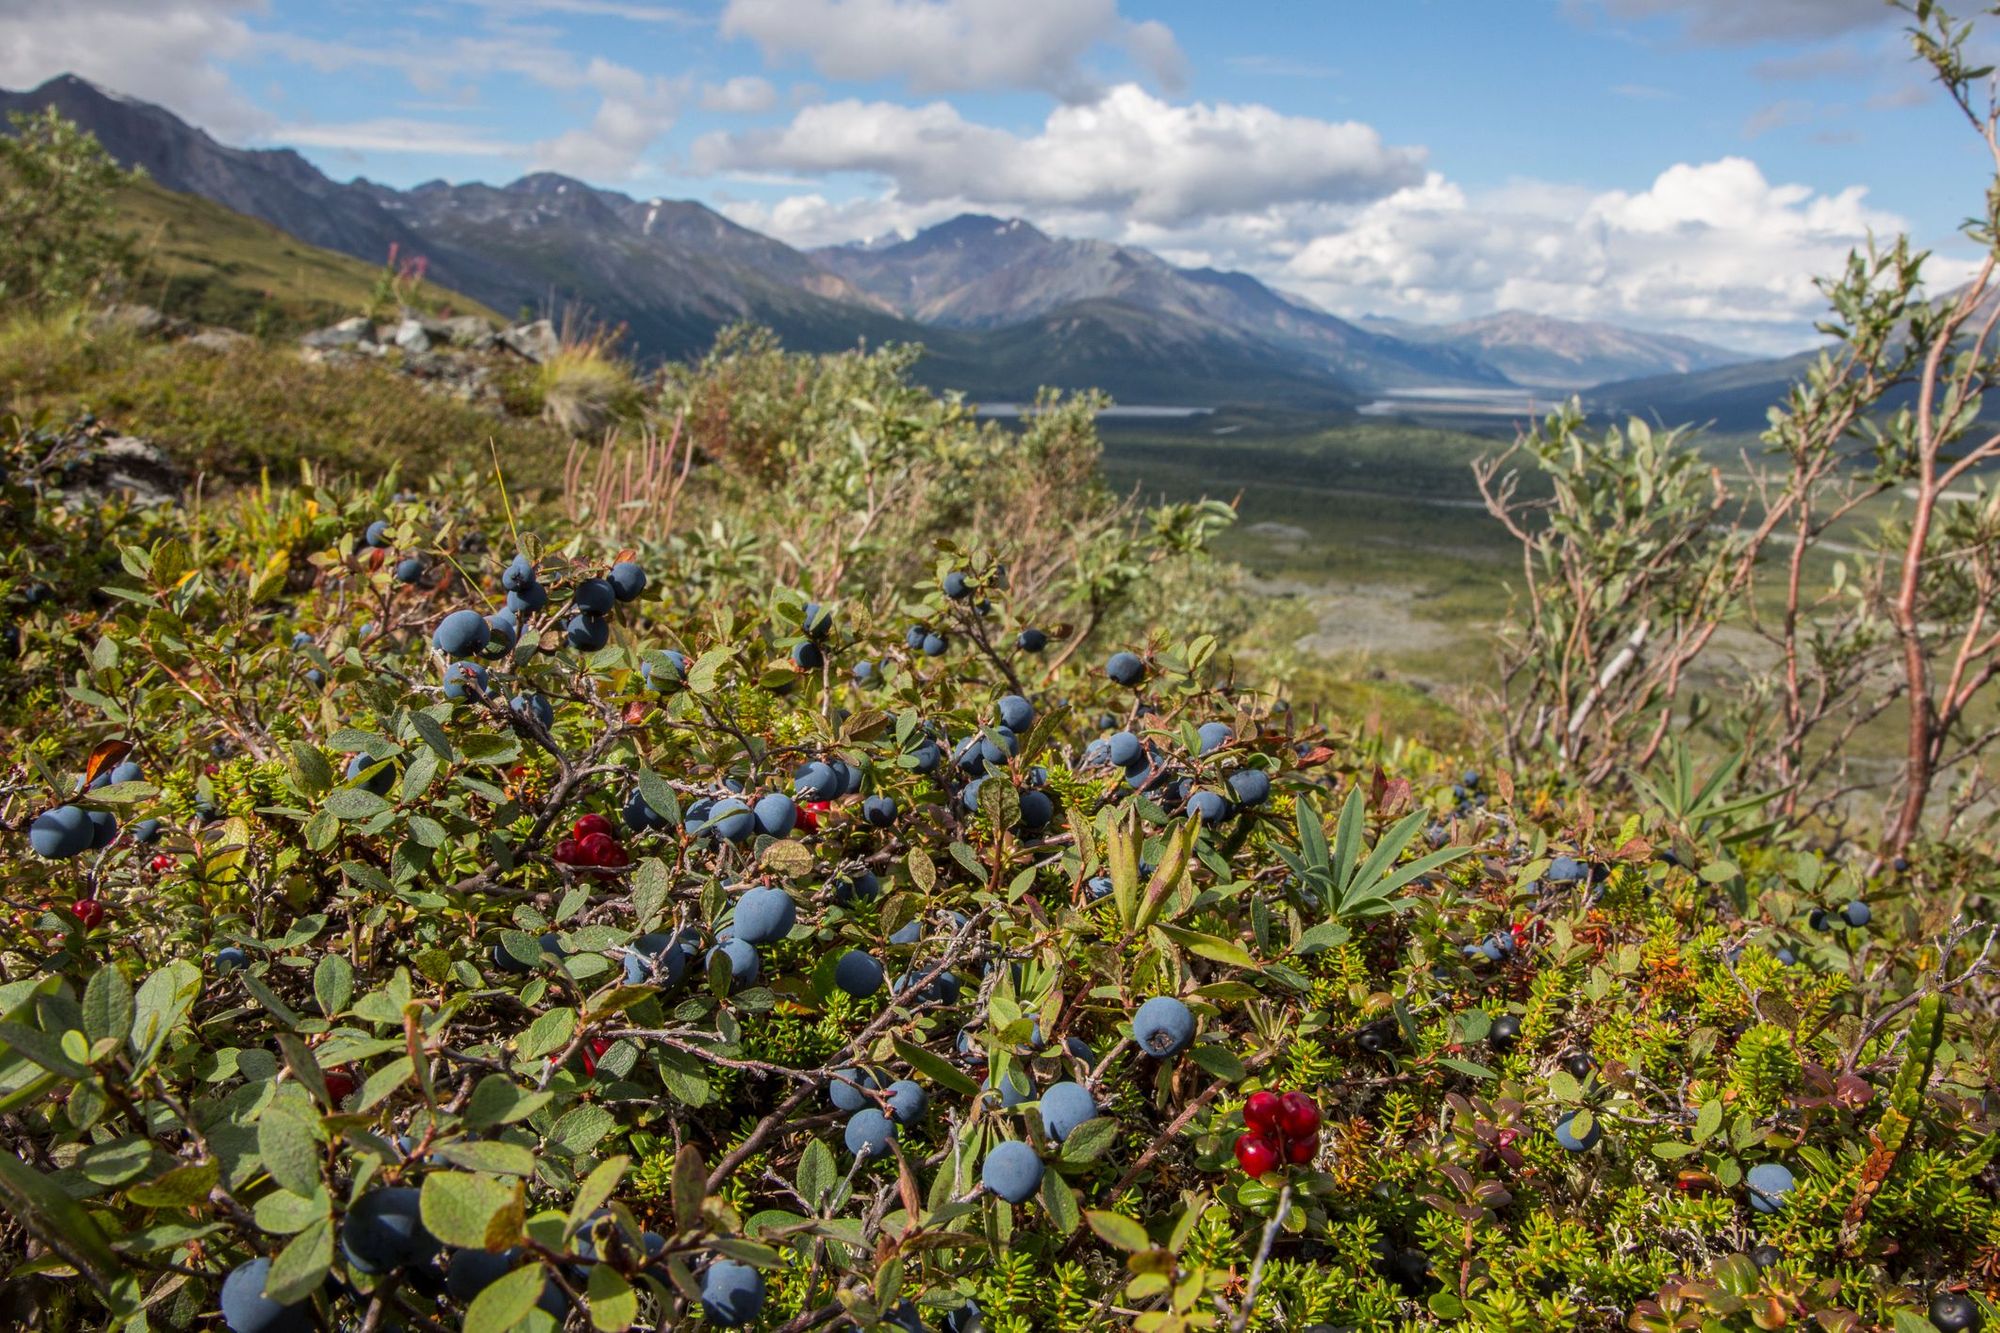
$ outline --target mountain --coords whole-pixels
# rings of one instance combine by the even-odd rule
[[[1438,385],[1504,385],[1505,375],[1474,354],[1449,347],[1419,346],[1357,327],[1241,273],[1179,268],[1146,250],[1095,240],[1053,238],[1023,220],[966,213],[926,229],[908,240],[827,247],[811,252],[820,263],[897,314],[946,329],[993,330],[1056,317],[1070,307],[1108,303],[1153,317],[1163,329],[1192,324],[1206,337],[1264,345],[1301,363],[1366,389]]]
[[[1358,322],[1369,330],[1407,342],[1455,349],[1497,367],[1516,383],[1531,388],[1578,389],[1606,382],[1707,370],[1751,360],[1748,355],[1687,338],[1643,333],[1606,323],[1564,320],[1517,310],[1508,310],[1441,327],[1382,317],[1368,317]]]

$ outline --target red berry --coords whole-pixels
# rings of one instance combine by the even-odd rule
[[[1275,1144],[1261,1135],[1246,1133],[1235,1140],[1234,1151],[1237,1160],[1245,1172],[1253,1178],[1260,1177],[1279,1166],[1279,1154]]]
[[[597,831],[582,837],[577,841],[577,861],[582,864],[601,866],[616,863],[623,854],[619,844],[608,833]]]
[[[151,869],[156,872],[164,872],[173,868],[175,864],[174,858],[166,853],[160,853],[151,858],[150,865]]]
[[[553,851],[554,860],[563,864],[579,864],[583,858],[577,841],[573,838],[565,838],[558,841]]]
[[[1289,1162],[1295,1165],[1305,1165],[1312,1162],[1318,1151],[1318,1136],[1314,1134],[1309,1136],[1288,1140],[1286,1154]]]
[[[323,1076],[329,1097],[336,1107],[342,1103],[354,1092],[356,1085],[354,1078],[349,1074],[339,1071],[326,1071]]]
[[[86,898],[75,901],[71,906],[71,912],[75,919],[86,929],[93,929],[102,922],[105,912],[103,905],[98,900]]]
[[[595,1076],[597,1062],[609,1048],[611,1043],[607,1038],[592,1039],[580,1052],[581,1061],[587,1076]]]
[[[1261,1135],[1268,1135],[1279,1126],[1281,1098],[1271,1091],[1263,1090],[1250,1095],[1243,1109],[1243,1119],[1247,1129]]]
[[[626,868],[631,862],[629,852],[614,840],[608,848],[601,848],[596,852],[592,864],[603,869],[618,870]]]
[[[818,828],[818,815],[811,804],[804,804],[797,807],[795,825],[795,830],[804,833],[815,833]]]
[[[571,831],[572,837],[581,843],[594,834],[601,834],[608,837],[614,833],[613,824],[604,816],[595,812],[578,817],[574,822]]]
[[[1279,1101],[1277,1120],[1279,1127],[1288,1138],[1302,1138],[1314,1135],[1320,1126],[1321,1119],[1319,1110],[1311,1098],[1302,1093],[1292,1092],[1284,1095]]]

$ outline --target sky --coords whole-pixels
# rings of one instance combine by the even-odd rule
[[[1993,170],[1984,145],[1908,57],[1907,16],[1875,0],[622,0],[0,0],[0,86],[22,89],[65,71],[172,110],[229,145],[296,148],[330,175],[406,186],[433,179],[500,183],[546,169],[634,195],[694,199],[800,248],[905,233],[966,211],[1025,218],[1053,234],[1141,244],[1180,264],[1241,270],[1338,313],[1448,322],[1510,308],[1703,338],[1750,352],[1780,352],[1811,344],[1825,305],[1813,283],[1871,237],[1906,232],[1932,250],[1934,286],[1963,279],[1972,250],[1956,233]]]

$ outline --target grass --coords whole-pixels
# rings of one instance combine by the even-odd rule
[[[122,431],[151,439],[188,468],[222,479],[248,479],[267,469],[289,472],[305,461],[377,475],[395,466],[415,475],[460,462],[483,463],[491,440],[508,463],[509,481],[532,490],[559,481],[566,442],[560,432],[538,420],[505,417],[425,388],[388,366],[377,364],[311,365],[287,342],[251,341],[226,354],[95,328],[75,311],[40,317],[18,315],[0,323],[0,413],[31,419],[42,413],[61,421],[91,410]]]
[[[133,240],[141,264],[126,296],[184,318],[253,332],[295,334],[363,312],[373,304],[381,272],[376,266],[298,241],[274,227],[198,197],[172,192],[148,180],[120,190],[116,208]],[[438,314],[474,314],[502,323],[500,316],[476,301],[440,287],[419,290],[413,304]]]

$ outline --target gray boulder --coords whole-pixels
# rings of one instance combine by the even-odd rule
[[[543,319],[512,328],[498,336],[501,344],[528,360],[538,364],[544,363],[554,358],[561,349],[560,339],[551,321]]]
[[[305,348],[321,350],[354,347],[375,341],[375,332],[371,321],[364,317],[356,316],[304,335],[300,341]]]

